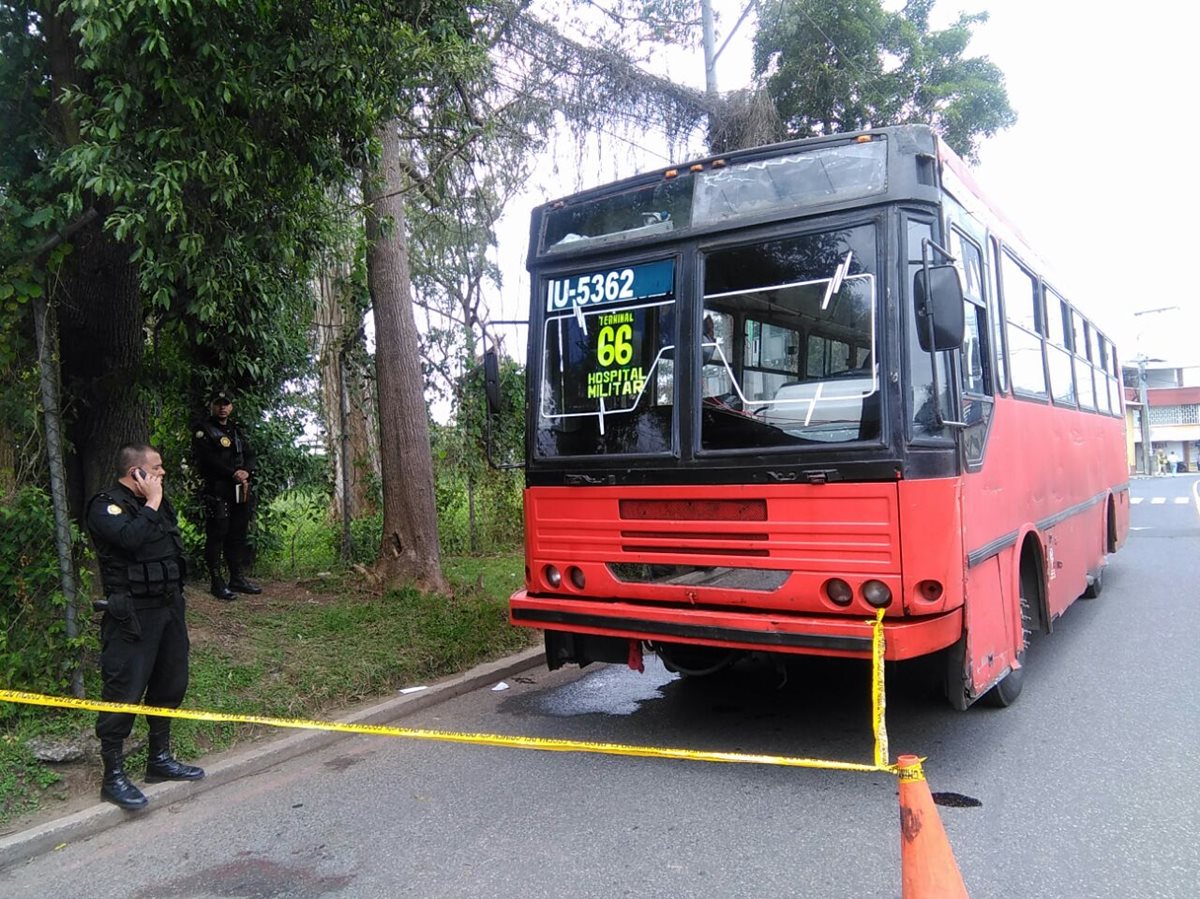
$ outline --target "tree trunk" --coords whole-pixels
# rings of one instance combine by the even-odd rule
[[[67,260],[60,278],[51,282],[49,299],[58,316],[61,378],[64,396],[73,397],[73,405],[63,410],[71,452],[66,461],[69,507],[75,518],[82,520],[86,500],[114,479],[113,464],[117,449],[126,442],[146,442],[148,434],[147,411],[138,389],[145,341],[144,314],[135,266],[130,262],[130,248],[116,242],[101,229],[106,210],[97,207],[95,219],[71,236],[75,251]],[[57,139],[67,146],[78,144],[81,132],[65,91],[90,85],[90,73],[75,69],[76,40],[72,32],[74,17],[65,3],[48,4],[44,21],[54,102],[50,123]]]
[[[322,415],[328,431],[327,451],[334,464],[334,512],[340,519],[346,512],[352,519],[371,514],[377,508],[370,489],[371,480],[380,476],[379,451],[374,396],[369,378],[363,377],[359,367],[350,363],[340,364],[347,355],[347,343],[361,344],[361,322],[347,322],[345,297],[335,284],[339,276],[349,277],[349,264],[342,258],[318,277],[314,285],[318,303],[316,342]],[[343,425],[343,396],[348,400],[349,412]]]
[[[383,152],[377,172],[365,179],[368,283],[374,308],[383,498],[383,537],[375,570],[389,583],[413,582],[430,591],[445,592],[446,586],[441,572],[431,449],[408,262],[397,122],[387,121],[376,132]]]
[[[96,222],[81,230],[73,239],[76,251],[68,258],[62,278],[55,283],[52,298],[58,314],[64,395],[74,397],[74,405],[66,410],[71,453],[67,462],[70,507],[75,518],[82,519],[86,500],[115,479],[114,461],[121,444],[148,440],[147,408],[138,388],[145,341],[143,307],[134,266],[129,262],[129,249],[113,241]]]
[[[0,422],[0,502],[8,502],[15,491],[16,485],[16,463],[15,438],[10,431]]]

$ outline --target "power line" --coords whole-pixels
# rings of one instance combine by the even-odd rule
[[[739,17],[720,47],[713,56],[713,60],[714,66],[716,61],[732,39],[750,11],[758,5],[758,0],[749,0]]]

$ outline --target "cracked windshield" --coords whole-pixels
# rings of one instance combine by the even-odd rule
[[[701,394],[701,446],[713,450],[877,440],[880,436],[879,384],[875,350],[875,230],[868,225],[849,229],[761,243],[709,253],[705,261]]]

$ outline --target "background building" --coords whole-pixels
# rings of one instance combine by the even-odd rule
[[[1143,435],[1142,414],[1148,406],[1150,452],[1152,463],[1160,449],[1165,457],[1173,452],[1188,472],[1200,469],[1200,366],[1183,366],[1156,359],[1141,359],[1138,363],[1123,366],[1123,378],[1125,389],[1128,450],[1131,473],[1146,472],[1142,449]],[[1143,405],[1141,379],[1143,371],[1145,378],[1145,405]]]

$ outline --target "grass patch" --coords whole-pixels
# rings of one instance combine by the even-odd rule
[[[523,581],[523,558],[513,555],[447,559],[444,568],[454,594],[449,598],[426,595],[412,589],[372,592],[345,574],[304,582],[266,582],[263,596],[226,604],[192,593],[187,616],[192,639],[189,689],[184,705],[190,708],[279,717],[321,718],[355,703],[391,695],[399,688],[451,674],[531,645],[532,632],[512,627],[507,620],[507,598]],[[90,734],[95,714],[0,704],[0,824],[28,814],[57,793],[55,768],[37,762],[25,744],[34,736]],[[180,759],[194,759],[257,737],[269,729],[248,725],[178,720],[173,723],[173,746]],[[95,660],[89,666],[87,696],[100,696]],[[145,721],[139,717],[129,749],[144,741]],[[130,753],[131,771],[144,764],[144,748]],[[99,766],[95,757],[82,764]]]

